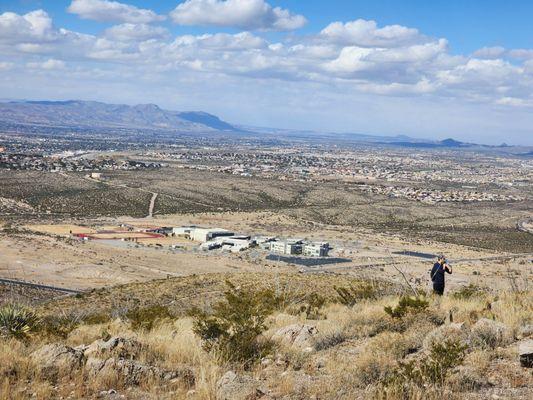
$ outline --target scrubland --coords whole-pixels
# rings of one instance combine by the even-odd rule
[[[248,274],[220,275],[171,279],[184,282],[182,286],[160,281],[161,288],[151,285],[152,293],[142,293],[132,285],[107,289],[107,299],[116,298],[95,309],[95,294],[68,297],[33,307],[17,308],[22,328],[13,329],[13,319],[1,318],[12,305],[3,305],[0,314],[0,399],[52,398],[203,399],[353,399],[511,398],[530,399],[533,380],[531,369],[520,365],[517,345],[533,338],[533,295],[527,287],[496,291],[471,285],[439,298],[410,287],[375,281],[369,282],[334,276],[265,275],[262,284],[247,280]],[[216,290],[201,290],[201,281],[217,281]],[[142,301],[142,297],[156,296],[160,302]]]

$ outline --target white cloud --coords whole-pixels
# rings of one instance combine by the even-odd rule
[[[134,6],[114,1],[102,0],[73,0],[67,10],[71,13],[76,14],[84,19],[89,19],[104,22],[111,22],[142,23],[148,23],[165,20],[165,17],[157,14],[153,11],[148,9],[141,9]]]
[[[24,79],[30,76],[41,77],[44,85],[62,86],[61,79],[89,89],[100,79],[115,83],[113,87],[134,88],[139,91],[183,92],[201,85],[206,92],[205,99],[231,95],[221,82],[235,82],[234,93],[249,91],[249,99],[265,96],[280,102],[284,99],[275,93],[290,88],[292,109],[299,99],[306,104],[322,92],[328,93],[328,98],[322,100],[321,107],[339,100],[371,95],[391,99],[404,97],[411,101],[420,97],[436,102],[483,105],[501,110],[513,109],[526,111],[533,107],[533,49],[508,50],[495,47],[482,48],[470,55],[452,55],[445,39],[431,38],[412,28],[395,25],[380,27],[373,21],[335,22],[316,34],[276,36],[276,41],[268,41],[269,35],[247,32],[172,36],[163,26],[127,22],[113,26],[94,36],[55,27],[49,15],[43,9],[22,15],[11,13],[0,14],[0,85],[12,85],[10,92],[19,92],[18,86],[26,84]],[[275,29],[259,17],[256,27]],[[14,67],[21,65],[32,69],[33,74],[22,68]],[[210,0],[206,3],[217,5],[222,2]],[[107,93],[104,86],[100,93]]]
[[[300,28],[305,25],[306,21],[305,17],[301,15],[293,14],[288,10],[277,7],[273,7],[263,0],[188,0],[180,4],[169,14],[174,22],[181,25],[192,25],[213,26],[234,27],[249,30],[264,30],[287,31]]]
[[[509,51],[509,56],[516,59],[529,60],[533,60],[533,49],[514,49]]]
[[[113,26],[107,29],[104,33],[106,37],[112,40],[125,41],[141,41],[153,39],[161,39],[168,38],[170,34],[167,29],[159,26],[153,26],[146,24],[139,24],[125,23],[123,24]]]
[[[30,62],[26,64],[27,67],[35,69],[53,70],[64,69],[66,65],[64,61],[55,59],[49,59],[43,62]]]
[[[488,59],[493,59],[500,58],[505,55],[506,49],[503,47],[499,46],[496,46],[492,47],[484,47],[475,51],[472,55],[477,58]]]
[[[330,24],[320,32],[320,36],[325,39],[343,45],[349,45],[363,47],[393,47],[417,43],[426,39],[415,29],[397,25],[390,25],[378,29],[376,21],[359,19],[345,23],[335,22]]]
[[[0,42],[9,43],[36,42],[43,42],[55,40],[57,37],[57,32],[54,31],[51,19],[45,11],[41,10],[36,10],[23,15],[19,15],[11,12],[6,12],[0,15]]]

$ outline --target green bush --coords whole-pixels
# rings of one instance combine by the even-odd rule
[[[265,323],[266,319],[274,310],[278,301],[272,290],[253,291],[239,288],[228,282],[229,289],[225,293],[225,299],[214,305],[212,313],[207,313],[196,308],[191,313],[194,318],[193,331],[203,340],[203,346],[206,351],[213,351],[220,357],[222,361],[241,362],[247,367],[270,352],[272,348],[272,344],[265,340],[261,340],[260,336],[267,328]]]
[[[41,335],[45,336],[58,337],[63,339],[67,338],[70,333],[80,325],[80,319],[76,317],[68,315],[54,315],[52,316],[46,316],[41,319],[38,330]]]
[[[410,313],[418,313],[423,311],[427,309],[429,302],[422,297],[402,296],[399,301],[398,305],[393,308],[389,306],[384,307],[384,311],[390,316],[394,318],[401,318]]]
[[[326,298],[316,293],[312,293],[307,296],[303,305],[301,305],[300,310],[301,313],[305,313],[307,319],[311,319],[315,320],[324,319],[325,317],[320,311],[323,306],[324,306],[326,302]]]
[[[129,321],[133,330],[145,330],[149,331],[153,329],[156,324],[161,321],[174,318],[173,314],[170,311],[167,307],[159,305],[153,305],[148,307],[138,308],[134,308],[126,312],[125,316]]]
[[[31,332],[36,330],[40,321],[37,315],[32,311],[22,306],[15,304],[7,304],[0,307],[0,336],[8,337],[23,338],[27,337]]]
[[[478,286],[473,284],[469,284],[468,286],[461,287],[459,290],[455,291],[452,295],[453,298],[458,299],[469,299],[475,297],[482,296],[485,292],[482,288]]]
[[[354,306],[358,302],[363,299],[373,299],[377,298],[377,293],[376,286],[369,283],[365,283],[358,286],[340,287],[334,287],[334,288],[338,295],[337,300],[340,303],[349,307]]]
[[[418,361],[400,362],[399,367],[387,383],[387,385],[402,386],[416,385],[420,387],[426,387],[430,385],[442,386],[448,373],[454,368],[462,364],[468,346],[458,341],[447,340],[441,343],[435,343],[432,347],[429,354]]]

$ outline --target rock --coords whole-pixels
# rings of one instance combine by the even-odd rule
[[[133,360],[137,358],[143,347],[141,343],[133,339],[120,337],[113,337],[106,341],[99,339],[84,349],[84,354],[86,358],[95,357],[107,359],[107,358],[112,357],[127,359]]]
[[[306,324],[294,324],[282,328],[275,332],[271,339],[287,346],[297,348],[303,350],[313,349],[314,341],[315,338],[318,333],[318,329],[314,326]]]
[[[228,371],[221,377],[217,383],[217,400],[255,400],[265,396],[266,392],[260,388],[260,382],[249,376],[236,374],[234,371]]]
[[[528,324],[523,326],[522,326],[518,329],[517,336],[518,339],[522,339],[527,338],[533,336],[533,324]]]
[[[518,350],[520,363],[522,367],[529,368],[533,368],[533,339],[528,339],[522,341],[518,343]]]
[[[425,350],[429,350],[436,344],[445,342],[446,340],[457,341],[464,344],[469,345],[469,328],[463,323],[450,323],[438,327],[433,330],[427,334],[423,342],[423,346]]]
[[[502,323],[485,318],[478,320],[471,330],[471,341],[473,345],[483,348],[494,348],[507,345],[513,341],[511,330],[507,326]]]
[[[55,343],[57,344],[52,344],[46,345],[32,353],[31,358],[32,362],[36,365],[37,369],[46,377],[50,379],[56,378],[59,373],[63,371],[67,374],[78,369],[82,366],[84,359],[83,353],[65,345]]]
[[[117,376],[123,380],[125,384],[133,385],[137,385],[150,379],[160,379],[166,381],[181,380],[189,386],[194,385],[195,377],[194,373],[190,368],[186,367],[172,370],[166,370],[153,366],[143,364],[132,360],[109,358],[105,360],[93,357],[89,357],[85,365],[85,369],[88,375],[93,378],[112,376]]]

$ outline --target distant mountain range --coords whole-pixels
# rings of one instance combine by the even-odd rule
[[[203,112],[185,112],[164,110],[154,104],[143,104],[132,106],[120,104],[109,104],[91,101],[69,100],[71,101],[20,101],[0,103],[0,121],[15,123],[48,126],[75,127],[104,128],[130,128],[134,129],[145,128],[180,131],[184,132],[223,131],[238,131],[235,127],[221,120],[216,116]]]
[[[289,139],[294,140],[312,140],[327,143],[366,143],[415,148],[450,148],[455,149],[477,147],[498,149],[504,151],[508,145],[490,146],[461,142],[450,138],[440,141],[409,137],[405,135],[389,136],[352,133],[327,132],[232,125],[216,116],[202,111],[171,111],[162,109],[154,104],[141,104],[133,106],[121,104],[109,104],[101,102],[76,100],[62,101],[21,101],[0,101],[0,124],[22,124],[32,126],[39,126],[75,129],[82,128],[102,129],[109,128],[130,129],[134,131],[148,129],[180,133],[210,133],[225,132],[239,135],[256,136],[277,140]],[[531,147],[525,146],[523,156],[531,156]]]

